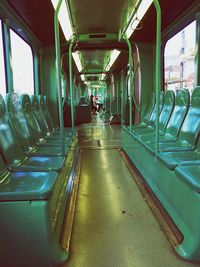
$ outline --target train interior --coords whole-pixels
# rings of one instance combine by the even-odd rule
[[[200,144],[199,137],[200,125],[200,0],[83,0],[33,0],[0,0],[0,7],[0,202],[0,267],[114,267],[199,266],[200,260]]]

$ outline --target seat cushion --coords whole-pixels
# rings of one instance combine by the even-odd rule
[[[56,180],[58,176],[58,173],[54,172],[13,172],[15,173],[10,173],[0,184],[0,201],[20,201],[24,200],[24,201],[49,199],[51,197],[54,185]]]
[[[10,168],[10,170],[15,171],[27,171],[36,172],[45,171],[43,172],[50,171],[54,171],[61,172],[62,168],[64,167],[65,159],[64,157],[47,157],[43,156],[41,157],[37,156],[39,157],[27,157],[26,160],[25,160],[18,165],[12,165]]]
[[[181,166],[176,168],[175,171],[178,178],[179,178],[187,184],[195,191],[198,193],[200,193],[200,166],[194,165],[190,165],[192,166]]]
[[[189,165],[193,164],[195,165],[200,164],[200,155],[194,151],[187,151],[187,153],[184,151],[179,151],[177,152],[162,152],[158,153],[158,158],[170,169],[175,169],[177,166],[182,165]]]

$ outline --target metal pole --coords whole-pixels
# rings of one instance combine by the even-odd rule
[[[11,48],[10,39],[9,26],[9,21],[7,20],[5,20],[3,24],[4,39],[5,55],[6,66],[7,78],[6,83],[7,81],[7,89],[9,93],[13,92],[14,91],[13,80],[12,61],[11,63]]]
[[[58,15],[62,2],[62,0],[59,0],[56,7],[54,15],[54,21],[55,39],[55,43],[56,61],[56,80],[58,97],[59,113],[60,132],[61,134],[62,152],[64,155],[64,129],[63,116],[62,97],[61,78],[61,66],[60,47],[60,37],[59,30]]]
[[[129,52],[129,74],[130,90],[129,109],[129,129],[131,133],[132,131],[132,102],[133,90],[132,92],[133,86],[133,80],[132,65],[133,65],[132,60],[132,48],[131,44],[129,40],[126,35],[126,41],[128,46]]]
[[[71,115],[72,127],[74,130],[74,110],[73,95],[73,81],[72,66],[72,48],[75,40],[75,36],[73,36],[69,46],[69,71],[70,87],[70,95],[71,111]]]
[[[117,115],[119,115],[119,82],[117,78],[116,85],[116,87],[117,91],[116,89],[117,93]]]
[[[110,93],[109,91],[110,95],[110,115],[112,111],[112,104],[111,100],[112,96],[112,80],[111,83],[109,87]]]
[[[140,4],[141,4],[142,0],[138,0],[136,4],[135,3],[135,7],[134,10],[129,19],[129,21],[125,28],[123,30],[120,36],[120,39],[124,36],[127,29],[128,29],[129,25],[130,24],[132,19],[136,13],[138,8],[139,8]]]
[[[156,153],[156,156],[159,151],[159,101],[160,95],[161,77],[160,70],[161,64],[160,66],[161,54],[161,11],[160,7],[159,2],[158,0],[153,0],[156,10],[157,14],[157,18],[156,35],[156,122],[155,141],[155,155]]]

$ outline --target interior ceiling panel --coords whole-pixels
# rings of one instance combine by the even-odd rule
[[[119,29],[124,27],[125,21],[132,11],[136,0],[68,0],[72,16],[73,23],[78,34],[109,33],[118,33]],[[54,44],[54,32],[53,21],[54,11],[50,0],[7,0],[25,22],[32,30],[44,45],[50,45]],[[162,29],[165,29],[176,17],[182,13],[184,9],[194,2],[194,0],[175,0],[177,1],[169,0],[161,0]],[[142,29],[135,32],[131,39],[135,41],[152,41],[155,37],[156,14],[154,6],[152,5],[145,16],[142,23]],[[98,69],[102,68],[108,55],[108,51],[92,50],[94,51],[81,51],[85,69]],[[61,42],[65,42],[63,35],[61,31]]]
[[[50,0],[8,0],[9,3],[12,7],[20,16],[24,21],[30,28],[38,38],[44,45],[50,45],[54,44],[54,10]],[[62,42],[66,41],[65,40],[64,36],[61,31],[60,37]]]
[[[123,24],[131,9],[130,7],[133,6],[136,0],[127,1],[127,0],[86,0],[69,0],[69,4],[72,16],[73,22],[76,27],[77,34],[106,33],[118,33],[119,29]]]
[[[81,51],[81,54],[84,60],[83,63],[83,69],[86,70],[96,70],[100,69],[103,70],[103,68],[108,60],[109,59],[110,51],[103,51],[99,50],[89,51],[83,51],[85,50]]]

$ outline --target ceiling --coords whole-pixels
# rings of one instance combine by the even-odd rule
[[[68,0],[69,5],[75,30],[78,35],[83,34],[118,34],[119,29],[123,29],[127,19],[133,8],[136,0]],[[46,46],[54,44],[54,32],[53,21],[54,11],[50,0],[8,0],[9,3],[31,29],[42,43]],[[109,51],[115,47],[120,46],[117,39],[110,41],[104,40],[100,40],[91,39],[81,51],[81,56],[84,69],[90,69],[92,70],[103,69],[110,53]],[[187,7],[195,1],[193,0],[175,0],[160,0],[160,2],[162,13],[162,29],[164,29]],[[150,42],[155,39],[156,16],[154,5],[152,5],[145,16],[142,23],[142,28],[140,31],[136,31],[131,38],[134,41],[143,41]],[[61,31],[61,42],[65,43],[64,37]],[[119,58],[118,62],[123,62],[123,60]],[[99,43],[98,48],[94,43]],[[124,57],[124,53],[121,53],[121,57]],[[99,50],[102,46],[104,50]]]

